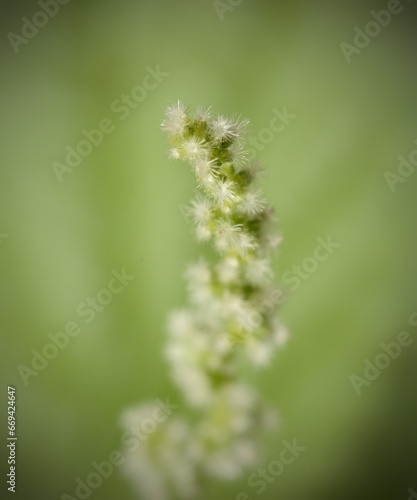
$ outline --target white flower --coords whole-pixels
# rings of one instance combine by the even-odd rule
[[[204,182],[204,178],[215,175],[216,173],[216,168],[214,160],[210,160],[206,158],[202,158],[198,160],[194,166],[194,168],[197,178],[200,182]]]
[[[206,459],[206,469],[213,475],[221,479],[232,480],[239,478],[242,474],[244,467],[253,466],[259,463],[259,457],[254,443],[248,440],[239,439],[235,442],[215,453],[209,454]]]
[[[230,405],[235,407],[237,411],[246,411],[254,406],[257,399],[255,392],[250,388],[243,384],[235,382],[226,386],[223,392],[224,396]]]
[[[212,194],[215,200],[220,206],[224,204],[231,204],[235,200],[236,196],[236,188],[233,182],[229,180],[220,180],[219,182],[215,183],[212,189]]]
[[[211,130],[213,136],[213,140],[217,143],[224,141],[229,140],[237,136],[234,125],[231,121],[220,115],[216,119],[211,122],[210,130]]]
[[[210,120],[211,114],[211,107],[205,107],[199,106],[196,108],[195,119],[198,121],[207,122]]]
[[[210,352],[208,337],[203,335],[197,328],[189,334],[182,337],[171,338],[166,348],[166,355],[171,364],[171,371],[174,380],[182,390],[188,402],[193,406],[203,406],[209,404],[212,399],[212,393],[209,378],[202,363],[207,357],[207,352]]]
[[[220,282],[224,284],[229,284],[237,280],[239,276],[240,269],[239,260],[235,257],[227,257],[222,259],[216,267],[217,275]]]
[[[166,113],[166,119],[162,123],[162,129],[167,132],[171,136],[179,136],[183,134],[188,121],[187,114],[186,106],[178,101],[178,102],[174,104],[169,106]]]
[[[247,162],[247,152],[245,148],[241,142],[235,141],[228,149],[230,154],[231,160],[239,172],[244,166]]]
[[[207,176],[197,178],[198,183],[198,187],[203,189],[206,194],[210,196],[215,188],[218,181],[216,178],[216,176],[212,174],[205,175]]]
[[[289,333],[287,329],[284,325],[280,324],[279,323],[273,333],[273,340],[276,346],[280,347],[284,345],[288,342],[289,338]]]
[[[151,498],[157,500],[167,500],[172,498],[172,491],[175,491],[177,496],[186,499],[191,499],[196,494],[196,480],[195,467],[188,453],[188,443],[191,437],[190,430],[186,424],[173,416],[170,420],[158,424],[158,439],[153,441],[149,439],[144,441],[133,451],[129,449],[125,451],[123,467],[125,473],[130,476],[138,491],[146,498]]]
[[[169,152],[169,158],[172,159],[178,159],[180,158],[180,154],[177,148],[173,147],[175,148],[171,148]]]
[[[227,319],[231,320],[243,334],[247,333],[256,329],[260,323],[260,314],[249,302],[238,295],[227,291],[222,298],[222,315]]]
[[[195,231],[197,240],[201,242],[209,240],[212,235],[212,231],[208,223],[199,223],[198,224]]]
[[[192,334],[195,328],[195,323],[194,319],[192,315],[189,311],[185,310],[178,310],[171,313],[168,319],[168,330],[170,334],[174,337]]]
[[[252,339],[247,343],[246,350],[247,354],[250,361],[257,367],[264,367],[270,363],[273,353],[273,347],[270,342],[263,340],[256,339]]]
[[[165,477],[166,471],[163,471],[161,467],[155,467],[150,460],[150,454],[145,450],[141,452],[139,450],[135,454],[127,452],[124,453],[123,471],[126,476],[128,476],[134,487],[143,498],[151,498],[157,500],[170,500],[170,495],[166,483]]]
[[[239,439],[233,446],[233,453],[238,463],[245,467],[252,466],[259,462],[259,458],[255,443],[247,439]]]
[[[218,183],[217,174],[217,168],[215,165],[213,160],[209,160],[203,157],[196,160],[194,167],[196,177],[199,187],[203,187],[206,192],[210,194],[216,189],[216,184]]]
[[[197,262],[189,265],[185,273],[186,278],[188,279],[190,288],[195,289],[199,287],[205,287],[209,285],[211,280],[211,272],[209,267],[206,261],[202,258]]]
[[[210,221],[212,214],[212,206],[210,201],[206,198],[198,197],[191,202],[191,205],[188,210],[188,213],[197,224],[206,224]]]
[[[256,216],[264,210],[266,206],[266,201],[263,199],[260,191],[251,189],[244,193],[241,198],[239,204],[239,210],[244,213],[250,216]]]
[[[182,156],[184,160],[188,160],[190,161],[204,158],[207,154],[207,149],[205,146],[206,142],[202,139],[199,139],[195,137],[191,136],[183,141],[181,144],[180,149],[182,152]]]
[[[221,479],[234,480],[240,476],[241,472],[241,467],[237,464],[233,455],[229,450],[224,450],[226,451],[216,453],[211,456],[207,458],[207,463],[205,464],[205,468],[209,474],[216,477]]]
[[[238,254],[243,256],[247,254],[248,252],[256,249],[257,245],[253,237],[245,232],[243,232],[239,235],[236,250],[240,253]]]
[[[187,366],[185,365],[181,367],[179,366],[173,370],[173,377],[176,383],[181,387],[184,392],[184,396],[189,404],[194,407],[203,407],[209,405],[212,400],[212,393],[209,380],[202,370],[195,366]]]
[[[185,274],[188,281],[188,289],[190,293],[190,300],[194,303],[206,303],[211,300],[212,295],[211,284],[211,272],[209,266],[204,260],[200,259],[200,261],[189,266]]]
[[[238,244],[238,233],[242,230],[241,225],[237,224],[232,225],[229,221],[225,220],[218,220],[215,230],[215,239],[214,243],[217,250],[221,252],[224,252],[229,249],[234,249]]]
[[[249,127],[250,122],[249,120],[245,118],[243,120],[240,116],[234,120],[235,126],[236,135],[241,139],[239,140],[245,140],[245,135],[247,131],[248,125]]]
[[[226,291],[223,295],[221,299],[222,308],[222,312],[225,318],[234,317],[238,317],[236,316],[242,315],[245,307],[245,302],[243,298],[239,295],[235,293],[229,292],[231,291]]]
[[[261,286],[269,283],[273,276],[273,272],[271,268],[269,260],[264,258],[252,258],[249,262],[245,269],[245,277],[250,284],[256,286]]]
[[[126,409],[121,416],[121,425],[134,435],[136,434],[136,428],[140,428],[143,421],[147,419],[156,420],[153,416],[153,411],[154,413],[157,404],[145,403],[146,404],[139,405]]]
[[[250,121],[246,120],[239,120],[241,119],[232,120],[228,119],[221,115],[219,115],[216,119],[211,122],[210,126],[210,130],[213,136],[214,143],[220,143],[224,141],[228,141],[239,138],[242,140],[247,127]]]

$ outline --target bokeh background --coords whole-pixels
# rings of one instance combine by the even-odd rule
[[[390,190],[384,172],[397,172],[399,155],[408,156],[416,147],[416,3],[402,0],[403,10],[348,64],[339,46],[341,42],[352,43],[355,25],[363,29],[372,18],[369,11],[386,8],[387,2],[242,1],[219,16],[212,1],[70,1],[15,54],[7,34],[21,34],[24,15],[30,19],[40,8],[37,2],[2,0],[1,15],[2,154],[0,210],[1,314],[1,435],[5,437],[6,387],[15,384],[18,401],[18,484],[15,498],[51,500],[74,494],[76,477],[85,479],[92,470],[91,462],[106,460],[111,451],[120,448],[119,415],[124,408],[141,401],[169,396],[177,403],[179,397],[170,382],[163,354],[166,312],[185,303],[183,269],[201,251],[192,238],[182,210],[196,187],[187,165],[167,161],[167,141],[159,126],[167,103],[179,99],[193,106],[206,103],[222,114],[241,114],[250,119],[253,138],[269,125],[275,107],[297,116],[259,152],[269,172],[263,188],[277,212],[284,238],[275,266],[278,284],[284,273],[314,253],[317,238],[330,236],[341,246],[290,294],[280,313],[293,336],[268,369],[244,374],[281,413],[281,428],[265,441],[265,465],[278,456],[282,441],[295,439],[308,449],[258,498],[304,500],[349,499],[408,500],[410,487],[417,491],[417,463],[416,340],[358,397],[349,376],[363,373],[364,362],[381,352],[380,343],[394,340],[402,329],[417,337],[407,318],[417,310],[416,172]],[[16,369],[20,363],[30,367],[32,349],[43,349],[50,333],[61,331],[68,321],[78,321],[83,331],[25,387]],[[51,165],[65,160],[65,148],[81,141],[83,129],[93,129],[103,118],[110,118],[116,128],[60,183]],[[76,314],[77,305],[107,286],[113,269],[124,269],[136,278],[88,325]],[[149,65],[169,74],[123,121],[111,108],[112,102],[141,84]],[[90,496],[101,500],[136,498],[118,470]],[[209,485],[206,498],[233,499],[242,491],[254,498],[259,497],[244,477],[239,483]],[[3,437],[1,498],[8,498],[5,483],[6,449]]]

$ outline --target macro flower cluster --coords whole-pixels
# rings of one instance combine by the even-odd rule
[[[202,258],[188,267],[185,274],[189,298],[189,307],[174,312],[169,316],[166,352],[173,380],[181,391],[192,416],[189,422],[175,414],[162,424],[134,452],[127,455],[127,471],[148,499],[196,498],[203,479],[213,477],[231,480],[238,478],[247,467],[253,466],[259,461],[256,436],[259,430],[268,424],[268,411],[263,408],[255,391],[243,382],[239,369],[242,357],[257,367],[266,365],[271,361],[274,351],[286,341],[287,332],[276,316],[276,305],[267,299],[272,293],[273,270],[271,264],[271,253],[279,245],[281,238],[274,228],[274,214],[256,184],[262,174],[259,163],[247,161],[245,151],[245,133],[249,121],[212,115],[210,109],[199,108],[192,116],[184,104],[178,103],[169,107],[162,125],[171,143],[170,158],[188,161],[192,168],[201,194],[189,203],[188,214],[193,222],[197,241],[212,243],[216,256],[211,262]],[[132,428],[143,419],[144,406],[130,411],[124,427]]]

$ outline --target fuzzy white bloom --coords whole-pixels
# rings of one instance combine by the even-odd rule
[[[162,124],[162,129],[167,132],[169,136],[179,136],[183,134],[185,130],[188,121],[186,109],[185,105],[178,101],[178,102],[172,105],[167,108],[166,117]]]
[[[196,108],[195,117],[196,121],[207,122],[210,120],[211,116],[211,107],[207,107],[199,106]]]
[[[210,284],[211,276],[211,272],[210,268],[208,264],[204,259],[201,259],[196,263],[189,265],[186,271],[185,276],[188,280],[190,289],[193,290],[200,287],[205,287]]]
[[[266,207],[266,201],[262,197],[261,192],[257,189],[251,189],[242,195],[239,205],[239,209],[245,214],[251,216],[255,216],[262,212]]]
[[[190,428],[181,420],[174,417],[159,426],[153,435],[147,437],[148,439],[139,440],[139,445],[125,450],[124,455],[123,471],[131,480],[138,492],[145,498],[151,498],[157,500],[170,500],[173,488],[183,499],[193,499],[196,493],[195,468],[188,450],[188,445],[190,437]],[[146,406],[133,411],[122,417],[122,425],[127,428],[140,427],[144,419],[150,418]],[[178,456],[182,456],[182,460],[178,461]]]
[[[191,137],[184,140],[181,146],[181,152],[183,158],[190,161],[195,160],[200,160],[206,157],[207,153],[208,153],[205,141],[203,139],[199,139],[195,137]]]
[[[201,242],[209,240],[212,235],[212,229],[208,223],[198,223],[195,230],[196,236],[197,241]]]
[[[242,119],[240,115],[238,117],[233,120],[235,128],[236,137],[241,141],[246,142],[246,135],[248,127],[250,123],[248,119],[244,118]]]
[[[236,187],[232,181],[228,180],[219,180],[212,189],[212,195],[215,201],[220,207],[226,204],[231,204],[236,198]]]
[[[188,213],[196,224],[207,224],[211,220],[212,212],[211,214],[212,206],[210,202],[207,198],[198,198],[192,200],[191,205],[188,210]]]
[[[145,497],[155,500],[170,500],[174,498],[194,499],[199,497],[199,480],[205,476],[232,480],[240,477],[247,467],[254,466],[259,459],[254,433],[256,429],[263,428],[266,411],[261,408],[256,393],[241,381],[237,356],[241,354],[257,368],[271,363],[273,352],[287,341],[288,331],[274,318],[275,302],[267,300],[273,275],[270,252],[280,241],[280,236],[272,227],[272,212],[255,183],[261,171],[258,162],[247,163],[244,134],[249,122],[238,118],[229,119],[221,115],[212,119],[210,108],[199,108],[193,117],[184,105],[178,102],[168,108],[162,127],[167,133],[171,143],[170,158],[188,161],[203,194],[192,201],[187,212],[195,227],[197,241],[210,241],[218,254],[215,263],[201,259],[187,267],[185,274],[189,299],[188,308],[172,312],[168,321],[168,335],[165,351],[173,380],[181,392],[186,405],[199,413],[199,418],[191,423],[176,414],[156,425],[153,433],[134,451],[126,454],[125,471]],[[150,406],[145,404],[124,414],[123,425],[129,431],[150,415]]]
[[[168,155],[170,159],[174,159],[175,160],[180,158],[180,153],[177,148],[171,148]]]
[[[216,119],[212,121],[210,126],[210,130],[213,136],[214,143],[219,143],[223,141],[231,140],[233,138],[237,136],[234,125],[231,121],[220,115]]]
[[[242,230],[242,226],[240,224],[236,224],[232,225],[228,220],[220,219],[217,223],[215,231],[215,242],[214,242],[216,249],[220,252],[224,252],[228,250],[237,248],[239,244],[239,240],[238,233]]]
[[[168,319],[168,331],[172,337],[181,337],[185,335],[191,335],[196,327],[194,319],[191,313],[187,310],[179,310],[171,313]]]
[[[246,149],[244,145],[240,142],[235,142],[227,149],[230,155],[233,160],[236,170],[239,171],[246,165],[248,158],[248,154]]]
[[[270,342],[252,339],[247,343],[246,349],[248,357],[255,367],[265,367],[270,363],[273,352],[272,346]]]
[[[283,325],[279,324],[276,328],[273,333],[273,340],[276,346],[280,347],[284,345],[288,342],[290,336],[289,333],[288,329]]]
[[[188,290],[190,294],[190,300],[195,303],[205,303],[210,300],[212,296],[211,287],[211,271],[208,265],[204,260],[200,259],[200,261],[189,266],[186,271],[185,276],[188,282]]]
[[[248,251],[253,251],[257,248],[257,244],[253,236],[246,233],[242,233],[239,235],[238,242],[237,249],[236,249],[239,254],[243,256],[248,254],[250,252]]]
[[[202,157],[196,163],[194,167],[195,173],[198,181],[204,184],[208,181],[206,179],[211,177],[216,174],[216,167],[213,160],[210,160],[206,158]]]
[[[225,320],[230,321],[238,328],[240,332],[248,332],[257,328],[260,324],[260,315],[256,308],[248,301],[236,294],[226,291],[223,296],[221,301],[222,305],[221,313]]]
[[[230,284],[238,280],[240,269],[240,265],[239,260],[235,257],[226,257],[219,262],[216,267],[217,274],[219,281],[223,284]]]
[[[265,258],[255,258],[250,260],[250,264],[246,267],[244,273],[247,280],[251,285],[257,286],[261,286],[266,284],[270,282],[273,277],[273,272],[269,260]]]

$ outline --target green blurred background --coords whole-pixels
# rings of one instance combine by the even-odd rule
[[[402,329],[416,335],[407,318],[417,309],[416,172],[391,191],[383,172],[397,172],[398,155],[408,156],[416,147],[416,4],[403,0],[403,11],[348,64],[338,44],[352,41],[355,26],[362,28],[371,20],[370,10],[386,8],[388,2],[276,2],[243,0],[220,18],[212,1],[71,1],[15,54],[7,34],[21,32],[23,15],[31,18],[40,8],[37,2],[2,1],[1,27],[2,145],[0,234],[1,290],[1,318],[2,440],[5,444],[6,387],[15,384],[18,401],[18,473],[16,498],[50,500],[74,493],[77,477],[84,479],[92,472],[91,462],[106,460],[110,452],[120,447],[119,415],[125,406],[170,395],[173,401],[181,402],[170,382],[163,354],[166,312],[186,302],[182,273],[186,264],[200,253],[181,211],[196,187],[187,165],[167,161],[167,141],[159,126],[167,103],[179,99],[192,105],[206,104],[224,115],[238,113],[250,119],[252,137],[268,126],[275,107],[298,116],[259,153],[269,172],[264,188],[279,217],[284,240],[275,265],[278,283],[285,272],[313,254],[317,238],[330,236],[341,246],[289,295],[280,313],[293,336],[268,370],[245,374],[281,414],[281,428],[266,440],[265,466],[280,453],[282,440],[296,440],[308,449],[258,498],[302,500],[351,499],[407,500],[409,487],[417,491],[417,462],[416,341],[358,397],[348,377],[362,374],[365,358],[373,360],[381,350],[379,342],[393,340]],[[16,367],[21,364],[30,366],[32,349],[42,350],[50,333],[60,332],[68,321],[78,321],[83,331],[25,387]],[[50,164],[65,159],[65,148],[83,140],[81,130],[96,128],[103,118],[110,118],[116,128],[60,183]],[[76,313],[76,306],[108,285],[112,269],[123,269],[136,277],[88,326]],[[112,102],[141,84],[149,66],[170,74],[123,120],[111,108]],[[135,498],[119,470],[91,494],[91,499]],[[239,483],[211,485],[206,498],[233,499],[244,490],[251,499],[259,497],[243,480]],[[1,498],[7,498],[3,444]]]

